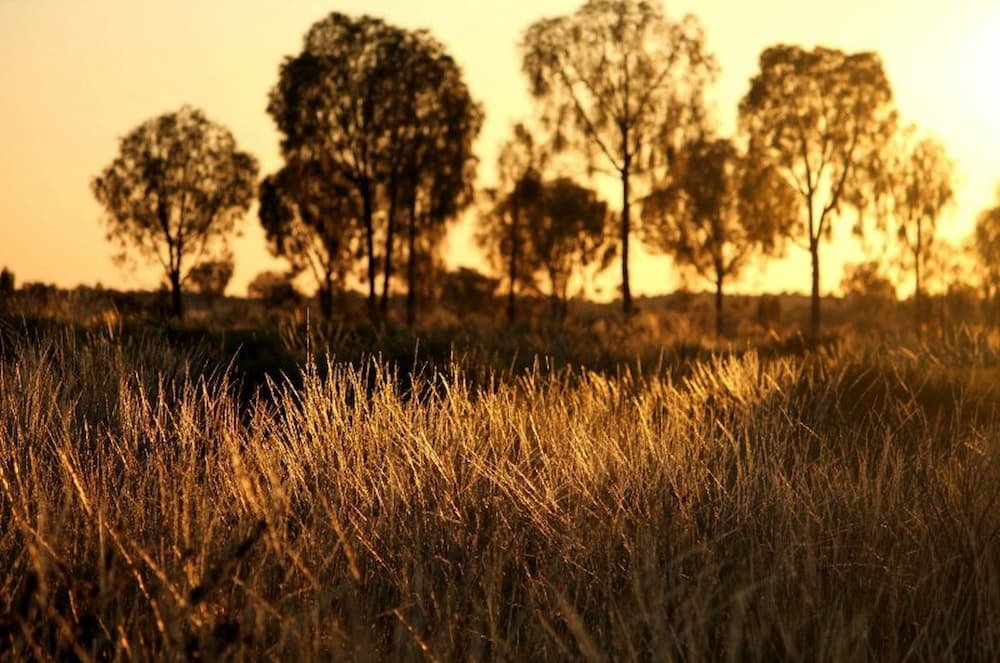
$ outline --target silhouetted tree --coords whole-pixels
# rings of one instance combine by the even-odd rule
[[[498,186],[485,192],[487,208],[481,216],[477,237],[478,244],[485,249],[489,258],[507,280],[507,322],[513,322],[516,317],[516,293],[519,287],[534,287],[534,275],[539,266],[530,263],[530,256],[525,250],[528,240],[525,233],[533,220],[526,218],[530,212],[540,210],[539,202],[543,191],[542,176],[549,157],[548,150],[538,144],[532,133],[524,124],[518,123],[512,128],[512,135],[501,147],[497,162]]]
[[[643,201],[640,231],[644,242],[651,250],[670,254],[677,263],[692,270],[715,286],[715,329],[722,336],[724,328],[723,301],[725,282],[738,278],[754,253],[775,254],[781,249],[783,237],[798,220],[800,209],[795,193],[773,168],[758,160],[742,156],[731,141],[702,139],[691,143],[680,152],[668,182]]]
[[[294,274],[309,271],[315,283],[322,313],[327,319],[333,314],[335,294],[343,291],[347,276],[359,255],[363,232],[356,189],[326,169],[319,159],[306,161],[292,160],[276,173],[265,178],[259,186],[259,217],[271,253],[288,261]]]
[[[0,272],[0,297],[12,295],[16,288],[16,281],[14,273],[5,266]]]
[[[892,92],[878,54],[865,52],[852,54],[821,47],[808,51],[798,46],[778,45],[766,49],[760,56],[758,72],[751,81],[750,89],[739,105],[741,125],[750,137],[752,148],[768,158],[800,195],[807,211],[807,223],[798,226],[793,238],[804,237],[812,263],[811,337],[817,340],[820,330],[820,242],[831,237],[834,218],[838,218],[845,204],[861,209],[870,203],[875,182],[882,172],[881,151],[895,129],[895,113],[892,107]]]
[[[553,304],[553,311],[557,317],[564,317],[566,313],[570,280],[579,270],[597,262],[602,270],[614,258],[614,247],[608,243],[607,228],[610,214],[607,204],[599,199],[593,190],[586,188],[567,178],[559,178],[544,185],[543,193],[538,203],[540,211],[532,216],[532,222],[527,229],[530,251],[536,263],[546,275]]]
[[[411,326],[416,320],[417,282],[419,275],[419,244],[423,242],[425,251],[433,249],[427,244],[440,242],[444,236],[444,224],[472,202],[478,161],[471,149],[480,132],[484,116],[482,107],[472,99],[460,69],[441,44],[424,32],[408,33],[410,42],[405,67],[396,77],[401,86],[398,125],[403,128],[398,145],[401,191],[407,212],[407,289],[406,320]],[[391,266],[391,244],[387,243],[385,292],[387,296]]]
[[[609,166],[622,184],[622,202],[620,231],[623,309],[627,316],[633,312],[629,274],[629,245],[634,179],[669,160],[669,147],[692,126],[703,123],[701,99],[704,87],[715,77],[715,61],[706,51],[702,29],[695,18],[687,15],[680,23],[667,19],[659,2],[642,0],[589,0],[573,14],[538,21],[527,29],[522,45],[523,69],[530,81],[532,95],[542,102],[545,121],[555,128],[556,147],[575,146],[583,151],[593,167],[600,161]]]
[[[401,38],[401,31],[377,18],[363,16],[356,19],[339,13],[332,13],[312,26],[305,36],[302,53],[282,62],[278,84],[271,90],[268,110],[282,135],[281,148],[286,161],[318,161],[330,169],[330,178],[336,177],[352,185],[360,202],[360,217],[365,236],[369,313],[374,318],[377,312],[376,285],[378,266],[376,251],[376,208],[380,194],[379,185],[385,182],[392,165],[390,159],[392,125],[396,118],[393,72],[398,62],[392,45]]]
[[[1000,311],[1000,185],[997,185],[994,206],[981,212],[977,218],[975,227],[973,243],[974,253],[981,274],[983,294],[989,306],[991,324],[997,324]]]
[[[883,176],[884,181],[880,207],[891,221],[904,250],[903,267],[913,270],[914,278],[914,302],[918,328],[923,322],[925,315],[924,299],[926,264],[935,247],[938,220],[945,207],[954,200],[953,179],[954,165],[942,146],[928,137],[913,144],[915,129],[911,126],[902,131],[893,144]]]
[[[960,323],[968,323],[974,320],[981,298],[975,287],[977,266],[976,261],[977,248],[974,241],[952,241],[942,240],[937,243],[934,251],[928,255],[925,265],[926,273],[928,308],[935,309],[939,328],[943,332],[955,331]]]
[[[233,275],[235,266],[232,253],[227,253],[216,259],[202,261],[193,267],[189,272],[188,279],[198,293],[214,298],[222,297]]]
[[[119,156],[91,183],[94,195],[104,208],[109,239],[121,245],[123,257],[130,247],[161,264],[171,288],[171,309],[174,316],[182,316],[182,284],[187,277],[186,264],[196,264],[219,248],[224,248],[239,219],[248,209],[253,199],[258,167],[254,156],[238,150],[234,137],[227,129],[210,121],[202,111],[185,106],[178,111],[165,114],[145,122],[120,140]]]
[[[14,273],[5,266],[0,272],[0,312],[3,312],[7,307],[12,296],[15,291],[16,285]]]
[[[407,32],[366,15],[355,19],[335,12],[312,26],[305,37],[302,53],[283,62],[278,83],[271,93],[268,110],[282,135],[282,150],[287,162],[318,160],[330,173],[353,187],[359,203],[368,267],[369,312],[374,318],[378,313],[376,280],[380,269],[375,240],[380,234],[385,243],[382,261],[384,308],[387,304],[400,206],[409,204],[411,220],[419,215],[413,210],[426,198],[427,218],[441,219],[461,208],[458,187],[438,186],[431,194],[426,182],[432,172],[439,178],[470,177],[469,163],[474,163],[470,150],[482,120],[482,111],[469,97],[458,66],[426,32]],[[462,168],[441,166],[456,160],[462,162]]]

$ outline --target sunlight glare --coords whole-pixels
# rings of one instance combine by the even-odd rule
[[[977,115],[992,119],[1000,119],[1000,11],[974,25],[963,38],[963,43],[958,49],[960,53],[956,74],[960,80],[963,96],[960,102],[974,105],[973,112]]]

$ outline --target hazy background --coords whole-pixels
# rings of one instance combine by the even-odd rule
[[[204,109],[210,118],[231,128],[240,146],[260,158],[263,174],[280,165],[276,132],[264,109],[282,57],[299,51],[303,34],[312,23],[331,11],[376,14],[404,27],[428,27],[464,68],[473,95],[486,106],[487,119],[478,147],[481,185],[491,183],[497,143],[504,138],[512,121],[533,115],[516,48],[524,29],[537,18],[574,11],[583,0],[514,0],[501,4],[448,0],[169,0],[0,0],[0,265],[7,264],[22,282],[40,280],[68,287],[81,283],[127,288],[154,288],[162,277],[156,269],[127,272],[115,266],[88,182],[117,153],[117,139],[146,119],[188,103]],[[968,234],[977,213],[992,202],[1000,166],[1000,3],[995,0],[906,1],[700,0],[665,2],[668,15],[696,12],[706,29],[708,48],[717,55],[723,72],[712,94],[722,132],[733,129],[738,100],[746,90],[761,50],[777,41],[881,52],[904,120],[915,122],[942,141],[958,165],[957,205],[940,221],[945,237]],[[235,243],[236,272],[229,291],[240,295],[256,272],[278,264],[266,252],[254,209],[245,219],[243,236]],[[792,246],[788,257],[745,279],[736,290],[807,290],[808,255]],[[633,265],[636,294],[671,290],[676,284],[669,261],[640,254]],[[824,291],[837,289],[841,265],[865,257],[845,229],[824,256]],[[471,219],[467,218],[452,232],[448,252],[450,263],[481,266],[478,252],[470,241]],[[608,202],[619,206],[618,189],[605,185]],[[613,296],[614,277],[603,295]]]

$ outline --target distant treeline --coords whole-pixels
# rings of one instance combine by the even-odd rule
[[[451,287],[503,293],[507,320],[516,321],[523,296],[546,297],[550,315],[564,317],[569,299],[614,264],[621,265],[621,306],[626,318],[634,312],[629,269],[633,234],[652,252],[671,256],[677,273],[701,280],[714,291],[714,328],[725,333],[724,292],[752,266],[797,245],[811,254],[809,334],[817,339],[821,329],[822,246],[849,230],[886,239],[879,260],[860,260],[845,277],[846,292],[885,297],[894,284],[913,284],[917,327],[931,315],[927,294],[974,286],[983,301],[995,300],[1000,248],[1000,204],[979,216],[975,236],[959,247],[940,241],[938,221],[954,199],[954,164],[943,146],[901,122],[879,54],[780,44],[765,48],[739,109],[738,131],[721,137],[703,98],[720,71],[696,17],[668,18],[659,2],[589,0],[573,13],[528,25],[519,44],[522,69],[536,103],[535,114],[515,124],[499,151],[496,182],[478,189],[476,144],[486,111],[470,94],[460,65],[428,30],[405,30],[374,17],[331,13],[308,28],[300,53],[284,58],[266,108],[279,132],[284,165],[262,178],[256,158],[240,150],[231,132],[188,105],[149,120],[122,137],[118,155],[91,183],[94,194],[105,210],[106,229],[124,261],[140,258],[160,264],[171,295],[170,312],[182,316],[184,289],[221,294],[234,272],[229,241],[255,200],[270,253],[285,260],[287,272],[261,274],[251,285],[252,294],[277,300],[292,296],[295,278],[311,278],[323,316],[343,315],[347,291],[360,287],[365,294],[364,317],[377,322],[389,317],[395,287],[409,326],[443,283],[445,239],[450,222],[470,211],[477,219],[476,240],[485,251],[494,276],[451,275]],[[621,194],[614,211],[593,188],[606,175],[620,183]]]

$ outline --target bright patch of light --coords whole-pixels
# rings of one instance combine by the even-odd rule
[[[958,104],[972,106],[965,110],[974,116],[991,119],[1000,125],[1000,11],[995,15],[984,19],[969,28],[957,50],[961,54],[955,71],[956,81],[961,87],[962,98],[954,100]]]

